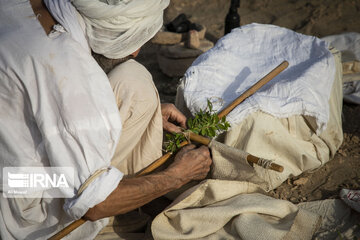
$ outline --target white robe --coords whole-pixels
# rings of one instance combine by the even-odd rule
[[[0,225],[1,239],[43,239],[50,236],[74,220],[84,215],[88,209],[101,202],[115,189],[124,174],[109,165],[121,133],[121,123],[114,95],[107,76],[92,57],[87,43],[77,19],[76,11],[69,1],[47,1],[48,6],[56,19],[62,26],[57,26],[57,31],[47,35],[34,14],[29,1],[11,0],[1,0],[0,5],[0,162],[1,169],[5,167],[32,166],[73,167],[75,171],[74,197],[70,199],[47,199],[43,198],[33,199],[0,197]],[[106,222],[106,219],[92,223],[88,222],[68,237],[74,239],[93,238]],[[79,197],[75,197],[77,190],[96,170],[109,167],[109,170],[92,182]],[[3,190],[3,178],[1,170],[1,192]]]

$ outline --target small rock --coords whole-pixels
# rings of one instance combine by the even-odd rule
[[[348,142],[351,141],[352,134],[344,134],[344,142]]]
[[[357,136],[353,136],[351,140],[356,144],[358,144],[360,141],[359,137]]]
[[[292,202],[297,202],[297,199],[295,197],[291,197],[290,200]]]
[[[187,48],[183,42],[173,45],[162,45],[160,48],[159,53],[163,56],[169,58],[174,58],[178,59],[187,58],[195,58],[199,56],[199,55],[213,47],[214,45],[213,43],[206,39],[202,39],[204,40],[200,40],[200,44],[198,48],[199,49],[193,49]]]
[[[205,38],[206,28],[205,26],[202,26],[202,28],[199,32],[198,30],[199,38],[200,39],[204,39]]]
[[[186,46],[189,48],[194,49],[198,49],[200,46],[200,42],[199,35],[198,31],[194,30],[190,30],[188,33],[188,38],[186,42]]]
[[[189,33],[178,33],[166,31],[162,30],[163,31],[159,31],[151,40],[151,42],[155,44],[170,45],[177,44],[183,41],[185,41],[188,34]],[[196,31],[198,34],[199,39],[204,39],[205,37],[206,31],[206,27],[201,25],[201,30],[199,31],[193,30]]]
[[[308,182],[308,178],[300,178],[294,181],[295,186],[296,185],[304,185]]]
[[[200,45],[198,49],[202,51],[203,52],[205,52],[212,48],[214,46],[213,42],[210,41],[206,39],[202,39],[201,41],[200,39]]]
[[[341,149],[339,149],[338,153],[342,156],[346,157],[347,156],[346,152]]]

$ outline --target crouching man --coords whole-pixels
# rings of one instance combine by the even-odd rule
[[[0,2],[0,110],[0,162],[1,170],[5,167],[71,167],[74,171],[73,195],[69,198],[48,198],[45,191],[39,192],[36,198],[11,198],[0,196],[0,230],[2,239],[44,239],[59,231],[71,222],[82,217],[91,220],[69,235],[69,239],[92,239],[106,224],[105,218],[133,210],[170,191],[178,188],[190,181],[203,179],[207,175],[212,161],[207,147],[187,146],[176,155],[175,160],[167,169],[147,176],[123,179],[123,175],[133,175],[161,156],[162,134],[162,125],[166,131],[177,131],[179,126],[185,127],[186,118],[171,104],[161,104],[150,74],[145,68],[134,60],[127,60],[136,56],[141,46],[151,38],[162,26],[163,12],[170,0],[93,1],[77,0],[39,0],[21,1],[5,0]],[[91,50],[110,59],[122,59],[121,63],[107,75],[91,56]]]

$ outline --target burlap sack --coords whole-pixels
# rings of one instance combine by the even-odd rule
[[[310,239],[318,227],[321,220],[318,215],[299,208],[291,203],[287,201],[275,199],[264,195],[264,191],[257,185],[247,182],[230,181],[220,180],[205,180],[205,181],[183,193],[164,211],[155,218],[152,224],[152,232],[154,239],[217,239],[256,239],[260,240],[277,239]]]

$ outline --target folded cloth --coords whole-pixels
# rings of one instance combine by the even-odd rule
[[[169,0],[107,0],[97,0],[93,1],[83,0],[71,0],[84,19],[88,40],[92,50],[109,58],[122,58],[127,56],[134,52],[142,46],[158,32],[163,24],[163,11],[169,4]]]
[[[189,189],[185,192],[175,199],[173,203],[153,220],[151,228],[154,239],[235,239],[251,240],[255,239],[259,240],[276,239],[297,239],[305,240],[310,239],[320,224],[320,219],[318,214],[302,209],[287,201],[272,198],[264,195],[262,189],[258,185],[247,182],[216,180],[208,179]]]
[[[343,34],[327,36],[322,39],[328,42],[342,53],[342,62],[355,61],[360,61],[360,33],[351,32],[349,33],[343,33]],[[360,104],[360,76],[358,73],[355,79],[356,81],[348,82],[344,83],[343,92],[344,90],[344,100],[348,102],[356,104]]]
[[[222,106],[219,102],[226,106],[269,72],[284,60],[289,61],[289,67],[251,97],[246,100],[228,115],[228,120],[233,124],[240,123],[249,114],[259,110],[277,117],[283,118],[298,114],[311,116],[316,119],[318,134],[325,129],[329,118],[329,113],[328,102],[335,74],[335,64],[334,59],[329,50],[326,42],[312,36],[303,35],[284,28],[271,25],[251,24],[236,29],[219,40],[215,47],[197,58],[185,74],[186,81],[184,92],[184,97],[188,108],[193,114],[206,107],[207,99],[222,99],[217,102],[213,100],[215,110],[219,110]]]

